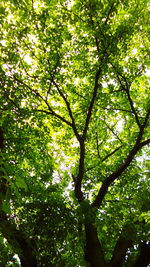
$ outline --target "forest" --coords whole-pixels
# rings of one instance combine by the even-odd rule
[[[0,6],[0,267],[27,267],[150,267],[150,104],[150,4],[148,0],[10,0],[3,0]]]

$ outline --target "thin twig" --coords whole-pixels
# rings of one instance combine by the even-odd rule
[[[119,137],[113,130],[106,122],[105,120],[104,122],[105,124],[108,128],[114,135],[115,136],[116,136],[118,140],[122,143],[122,141]]]

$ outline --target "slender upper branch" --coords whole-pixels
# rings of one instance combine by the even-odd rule
[[[118,70],[117,71],[115,67],[111,62],[111,64],[117,73],[117,75],[116,75],[118,80],[120,84],[122,89],[126,92],[129,103],[133,114],[134,114],[136,122],[139,128],[140,130],[141,128],[141,123],[140,123],[138,115],[135,108],[134,109],[134,104],[130,94],[129,85],[127,80],[125,76],[121,74]],[[121,79],[122,77],[123,81]]]
[[[53,72],[52,74],[49,69],[49,73],[51,77],[50,79],[50,83],[49,87],[47,91],[46,99],[47,101],[50,92],[52,83],[54,79],[58,65],[59,61],[59,59],[58,59],[53,70]],[[48,63],[50,67],[50,63],[48,58]]]
[[[98,137],[97,130],[96,132],[96,138],[97,152],[98,158],[100,158],[99,146]]]
[[[108,128],[113,134],[115,137],[116,135],[116,137],[122,144],[122,141],[119,137],[109,125],[105,122],[104,122]]]
[[[100,66],[96,74],[95,80],[95,84],[92,98],[90,104],[87,114],[85,125],[83,132],[82,138],[85,139],[89,124],[90,119],[91,117],[94,104],[96,98],[99,85],[99,83],[98,83],[101,72],[101,68]]]
[[[45,110],[39,109],[32,110],[32,112],[40,112],[45,113],[49,115],[52,115],[59,119],[63,122],[70,126],[71,128],[72,126],[72,124],[63,117],[55,112],[49,107],[49,111]]]
[[[104,181],[101,187],[95,200],[92,205],[98,208],[99,208],[106,194],[109,187],[113,182],[115,180],[125,171],[132,161],[134,157],[137,153],[143,146],[148,144],[150,143],[150,139],[144,140],[146,141],[141,142],[144,133],[144,129],[145,129],[148,122],[149,114],[150,116],[150,111],[148,111],[143,124],[140,130],[135,144],[132,150],[131,150],[126,158],[123,163],[119,166],[117,170],[108,176]]]
[[[135,117],[135,119],[137,123],[137,124],[139,127],[140,128],[141,128],[141,124],[139,120],[138,115],[134,107],[134,105],[132,99],[130,95],[129,88],[126,90],[127,95],[130,105],[132,111]]]
[[[105,25],[107,25],[108,22],[111,14],[114,8],[114,6],[115,2],[112,2],[112,3],[109,10],[105,21]]]
[[[149,109],[145,117],[143,125],[141,126],[141,130],[145,128],[148,122],[148,120],[150,116],[150,109]]]
[[[14,75],[15,80],[19,82],[21,84],[25,86],[37,96],[42,99],[42,100],[46,105],[48,109],[49,110],[44,110],[40,109],[32,110],[34,112],[39,111],[47,114],[52,115],[64,122],[68,125],[73,128],[74,132],[76,130],[75,125],[67,120],[63,117],[55,112],[49,104],[46,97],[46,99],[44,99],[44,98],[38,91],[32,88],[27,84],[23,81],[19,79],[15,76]],[[79,137],[77,131],[76,132],[76,133],[79,139]]]
[[[101,106],[102,109],[109,110],[120,111],[127,112],[132,114],[132,112],[133,111],[124,109],[120,108],[115,108],[109,107],[111,108]]]
[[[57,83],[53,80],[53,83],[57,89],[57,90],[59,93],[61,97],[62,97],[66,104],[69,114],[70,117],[72,122],[72,127],[77,138],[80,143],[80,139],[81,139],[76,127],[75,121],[73,116],[72,111],[70,107],[70,105],[66,97],[60,89]]]
[[[14,74],[14,79],[21,84],[27,88],[31,91],[37,96],[40,97],[44,102],[44,99],[42,95],[35,89],[31,88],[31,86],[30,86],[24,82],[25,81],[18,79]]]
[[[102,159],[102,163],[103,162],[111,156],[116,152],[122,147],[122,145],[118,147],[110,153],[108,155]]]
[[[150,139],[148,139],[140,143],[140,148],[142,148],[142,147],[147,145],[150,144]]]

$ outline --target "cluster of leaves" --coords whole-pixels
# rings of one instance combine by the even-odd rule
[[[112,181],[104,199],[97,211],[93,211],[90,205],[97,197],[99,190],[111,176],[123,165],[138,140],[143,141],[148,140],[149,130],[149,79],[146,74],[149,64],[148,1],[113,1],[89,0],[84,1],[44,0],[25,1],[11,0],[4,2],[0,10],[1,20],[0,46],[1,50],[0,83],[2,89],[0,93],[0,125],[3,129],[4,135],[4,147],[2,155],[1,171],[7,182],[7,193],[1,196],[0,208],[16,226],[21,231],[34,241],[36,245],[36,255],[39,266],[84,266],[83,253],[83,243],[86,237],[83,233],[85,221],[95,223],[104,251],[106,261],[111,260],[116,241],[123,230],[124,236],[129,234],[123,229],[127,224],[129,231],[133,221],[135,234],[133,238],[135,247],[127,252],[134,255],[130,262],[135,260],[141,240],[148,242],[149,224],[149,180],[148,159],[149,153],[147,145],[143,150],[139,150],[123,172]],[[2,239],[3,255],[0,259],[2,263],[10,260],[15,262],[12,251]],[[82,224],[81,235],[79,240],[77,220]],[[80,204],[82,198],[79,190],[84,191],[84,201]],[[10,256],[6,259],[6,249]]]
[[[22,118],[22,114],[16,118],[13,112],[3,113],[1,119],[1,124],[4,130],[4,135],[5,153],[2,154],[3,168],[8,187],[6,196],[3,196],[3,204],[1,208],[8,215],[10,220],[16,224],[19,230],[26,233],[28,237],[33,239],[34,244],[36,244],[36,253],[39,266],[52,266],[56,265],[63,266],[70,266],[70,262],[73,262],[75,266],[82,258],[82,256],[77,231],[77,221],[72,210],[71,203],[63,197],[63,188],[57,184],[55,186],[53,179],[54,163],[51,152],[47,148],[50,141],[50,129],[42,123],[39,116],[35,117],[29,115],[27,111]],[[8,264],[14,266],[18,266],[17,258],[14,257],[17,250],[5,240],[2,234],[1,241],[1,257],[0,262],[3,266]],[[13,234],[10,231],[9,235]]]

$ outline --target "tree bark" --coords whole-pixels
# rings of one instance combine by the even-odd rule
[[[110,267],[122,267],[125,260],[125,257],[128,249],[132,247],[134,238],[135,238],[136,232],[134,225],[127,223],[129,224],[124,225],[124,226],[120,235],[116,243],[113,253],[112,258],[109,264]]]
[[[107,265],[105,261],[102,249],[100,242],[98,238],[97,230],[96,227],[91,224],[85,224],[86,241],[85,252],[85,259],[90,265],[90,267],[106,267]]]

